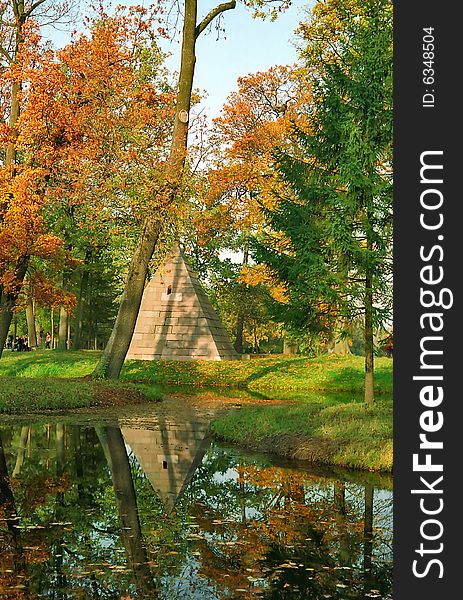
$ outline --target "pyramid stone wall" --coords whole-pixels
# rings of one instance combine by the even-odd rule
[[[145,289],[134,333],[127,356],[128,359],[152,360],[156,359],[179,360],[231,360],[239,357],[234,349],[220,320],[211,305],[206,294],[177,246],[175,246],[149,283]]]

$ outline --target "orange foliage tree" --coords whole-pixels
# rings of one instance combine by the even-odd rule
[[[219,117],[214,120],[210,141],[212,152],[211,166],[208,171],[198,193],[203,202],[196,214],[195,224],[202,244],[215,244],[218,238],[223,248],[242,252],[241,271],[234,282],[228,281],[219,292],[222,301],[234,314],[235,348],[241,353],[246,338],[254,347],[258,346],[258,329],[262,330],[262,323],[268,334],[269,322],[262,299],[268,292],[281,298],[283,290],[271,273],[263,273],[250,264],[250,239],[265,226],[264,212],[267,206],[275,207],[278,198],[273,192],[281,186],[274,164],[274,153],[276,148],[284,143],[292,126],[302,120],[300,107],[308,98],[308,92],[302,93],[299,71],[293,66],[275,66],[267,71],[243,76],[238,79],[238,89],[229,95]],[[261,286],[253,290],[248,284]]]
[[[145,214],[147,189],[158,177],[171,131],[169,124],[173,109],[172,94],[161,67],[162,59],[152,32],[155,14],[137,6],[126,10],[121,7],[111,17],[100,11],[95,18],[87,21],[88,31],[63,48],[47,66],[34,73],[29,99],[36,110],[29,113],[30,121],[27,125],[40,152],[52,157],[53,167],[49,183],[49,192],[54,198],[54,210],[49,213],[49,222],[62,237],[67,248],[83,261],[77,276],[66,267],[61,275],[63,285],[70,288],[74,285],[79,299],[76,317],[74,341],[78,345],[82,319],[81,302],[91,263],[95,263],[102,250],[114,247],[114,240],[129,229],[135,231]],[[66,311],[61,307],[59,345],[64,348],[66,341]],[[109,252],[103,252],[105,261],[111,260]]]
[[[13,125],[6,120],[12,105],[5,102],[3,108],[5,116],[1,140],[5,148],[13,148],[14,162],[5,160],[1,171],[2,209],[0,225],[1,248],[0,261],[1,305],[1,348],[4,342],[26,273],[33,257],[62,260],[57,270],[69,269],[71,265],[64,260],[63,241],[67,255],[107,243],[108,237],[115,234],[118,220],[130,218],[135,222],[143,218],[144,210],[142,188],[155,178],[171,131],[166,122],[172,111],[172,94],[160,75],[161,57],[151,34],[153,16],[143,9],[135,7],[125,11],[121,9],[110,17],[101,11],[94,20],[88,20],[88,33],[77,38],[57,53],[43,46],[34,26],[24,27],[23,41],[14,61],[2,75],[2,86],[10,91],[16,83],[20,83],[18,115]],[[66,301],[62,294],[56,302]],[[35,282],[40,281],[35,268]]]
[[[0,85],[4,93],[1,108],[3,118],[0,128],[0,146],[3,150],[3,160],[0,166],[0,354],[4,345],[15,306],[32,256],[48,259],[58,256],[61,252],[61,240],[49,231],[43,217],[43,210],[49,200],[46,193],[48,172],[47,166],[37,162],[27,146],[27,140],[21,137],[19,121],[26,104],[25,74],[33,63],[41,59],[37,36],[33,28],[27,22],[22,28],[22,40],[12,62],[1,73]]]

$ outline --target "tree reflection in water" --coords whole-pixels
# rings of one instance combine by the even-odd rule
[[[391,598],[391,529],[392,501],[390,478],[339,472],[299,469],[273,465],[269,459],[248,456],[210,442],[202,424],[183,424],[170,420],[148,430],[102,426],[94,428],[63,424],[0,427],[0,598],[97,598],[211,600],[226,598],[301,599]]]

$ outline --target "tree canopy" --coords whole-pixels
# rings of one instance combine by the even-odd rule
[[[1,89],[0,154],[0,344],[3,348],[14,314],[16,328],[21,312],[27,309],[29,338],[34,327],[55,334],[60,347],[106,347],[94,377],[118,378],[132,336],[145,283],[173,241],[179,241],[195,267],[239,351],[266,340],[281,351],[282,336],[316,350],[360,327],[364,331],[368,400],[372,399],[374,336],[391,318],[392,57],[392,3],[329,0],[317,2],[297,31],[299,59],[295,65],[275,65],[265,71],[243,74],[215,120],[194,114],[198,95],[193,86],[199,36],[237,4],[233,1],[220,4],[202,16],[197,0],[184,0],[179,76],[167,72],[158,39],[169,34],[166,6],[118,8],[108,13],[101,7],[85,19],[85,29],[62,48],[54,49],[41,38],[41,26],[46,20],[68,18],[72,4],[50,2],[22,3],[12,0],[0,4]],[[261,0],[247,3],[254,15],[275,17],[291,3]]]

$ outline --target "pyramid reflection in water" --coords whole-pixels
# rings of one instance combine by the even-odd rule
[[[129,445],[146,476],[162,502],[166,513],[170,513],[188,485],[195,471],[200,464],[211,442],[208,432],[208,424],[204,422],[177,422],[172,419],[160,426],[159,430],[146,430],[123,427],[121,429],[125,442]]]

